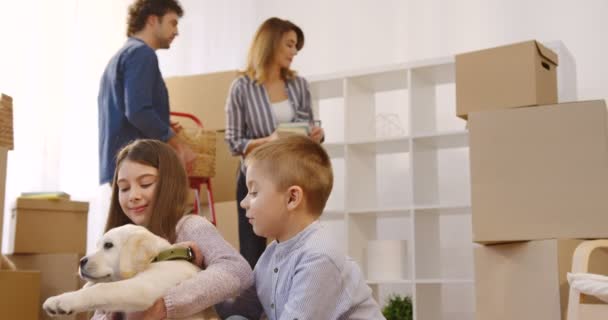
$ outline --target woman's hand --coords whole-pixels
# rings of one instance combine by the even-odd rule
[[[175,244],[175,246],[185,248],[191,248],[194,255],[194,258],[192,262],[194,264],[202,269],[204,268],[204,258],[202,252],[196,243],[191,241],[186,241],[188,242],[182,242]]]
[[[175,133],[179,133],[183,128],[183,127],[179,122],[175,121],[171,121],[170,124],[171,127]]]
[[[310,137],[312,140],[320,144],[323,139],[324,135],[324,131],[321,127],[315,126],[311,129]]]

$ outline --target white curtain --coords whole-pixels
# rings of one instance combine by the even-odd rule
[[[90,201],[88,249],[92,248],[105,223],[105,212],[99,209],[97,134],[97,95],[99,80],[107,62],[125,41],[126,15],[130,0],[66,0],[50,1],[44,0],[12,1],[0,0],[0,28],[2,36],[0,44],[0,91],[14,97],[15,150],[9,153],[6,198],[4,212],[5,217],[3,251],[7,250],[9,211],[18,195],[25,191],[58,190],[68,192],[75,200]],[[186,14],[180,22],[180,36],[175,40],[172,49],[158,52],[162,71],[165,76],[189,74],[233,69],[242,67],[248,43],[255,29],[254,0],[187,0],[181,2]]]

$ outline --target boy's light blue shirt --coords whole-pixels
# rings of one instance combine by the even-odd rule
[[[300,320],[341,319],[364,319],[369,320],[384,319],[377,304],[373,299],[371,290],[367,285],[360,269],[354,261],[343,254],[335,245],[331,236],[317,220],[293,238],[282,243],[272,242],[260,258],[254,269],[255,285],[238,297],[216,306],[216,310],[223,317],[234,315],[243,315],[250,319],[259,319],[262,313],[266,314],[269,320],[296,319]]]

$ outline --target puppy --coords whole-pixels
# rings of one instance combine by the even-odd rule
[[[44,309],[50,316],[96,310],[103,310],[107,312],[130,312],[147,310],[158,299],[164,296],[169,289],[198,273],[200,269],[190,262],[183,260],[173,260],[150,263],[160,252],[171,248],[170,243],[164,239],[153,234],[144,227],[133,225],[126,225],[109,230],[97,245],[97,251],[81,259],[79,271],[81,277],[88,282],[82,289],[49,298],[43,304]],[[202,314],[187,318],[188,320],[205,319]]]

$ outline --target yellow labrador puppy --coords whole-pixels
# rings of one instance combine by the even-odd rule
[[[172,248],[171,244],[164,239],[155,235],[143,227],[134,225],[126,225],[109,230],[97,245],[97,251],[81,259],[79,272],[81,277],[89,282],[82,289],[48,298],[43,305],[44,310],[51,316],[96,310],[129,312],[146,310],[158,299],[164,296],[168,289],[195,275],[200,269],[193,264],[185,260],[171,260],[152,262],[161,252],[165,253]],[[202,313],[185,319],[192,320],[205,319]]]

